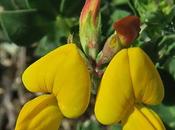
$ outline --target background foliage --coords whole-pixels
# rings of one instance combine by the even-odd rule
[[[28,64],[30,64],[38,58],[53,49],[67,42],[67,37],[71,34],[73,34],[75,42],[79,45],[79,28],[78,24],[79,16],[85,0],[0,0],[0,107],[0,129],[5,130],[13,129],[17,113],[24,102],[29,98],[34,97],[23,89],[20,79],[21,74]],[[102,18],[102,27],[101,42],[102,44],[113,31],[112,24],[117,20],[128,15],[136,15],[140,17],[142,23],[140,35],[137,40],[133,44],[133,46],[139,46],[145,50],[155,64],[159,71],[165,87],[165,97],[163,103],[158,106],[151,107],[161,116],[168,130],[175,130],[175,54],[175,0],[102,0],[101,8]],[[99,124],[94,119],[92,108],[89,108],[91,113],[88,113],[84,116],[89,116],[89,119],[83,117],[79,119],[77,123],[67,120],[63,121],[62,129],[91,130],[122,130],[119,125],[110,126],[106,127]]]

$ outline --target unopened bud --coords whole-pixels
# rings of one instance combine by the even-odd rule
[[[83,49],[87,56],[91,57],[92,59],[96,59],[97,54],[99,50],[99,38],[101,30],[101,19],[99,10],[100,4],[100,0],[86,0],[86,2],[82,10],[80,18],[80,32],[79,32],[81,44]]]
[[[121,44],[120,43],[118,36],[114,33],[115,34],[113,34],[109,37],[105,43],[105,44],[101,52],[98,54],[97,58],[96,62],[97,60],[97,66],[100,66],[101,65],[109,62],[117,52],[123,48]]]

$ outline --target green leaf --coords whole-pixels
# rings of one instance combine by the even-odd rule
[[[29,0],[10,0],[13,4],[15,7],[15,8],[19,10],[20,9],[30,9],[30,7],[28,1]]]
[[[74,0],[61,0],[60,11],[60,12],[63,16],[70,17],[79,17],[80,14],[82,9],[85,2],[86,1]]]
[[[175,6],[173,0],[168,1],[160,0],[160,2],[156,2],[155,0],[142,0],[144,1],[136,0],[132,0],[132,2],[135,8],[140,16],[140,17],[142,21],[146,26],[142,33],[144,33],[144,35],[146,35],[154,42],[160,38],[163,37],[166,32],[165,31],[165,27],[166,29],[167,25],[171,24],[172,19],[175,17]],[[141,35],[142,37],[142,34]]]
[[[47,17],[53,19],[55,19],[58,14],[61,2],[61,0],[28,0],[29,4],[31,8],[37,9],[37,11],[41,13]]]
[[[173,15],[175,14],[171,14],[172,11],[174,7],[174,2],[172,0],[168,1],[160,0],[160,2],[156,2],[155,0],[141,0],[143,1],[137,0],[132,0],[132,1],[142,20],[143,21],[147,22],[148,24],[148,22],[159,23],[160,21],[161,20],[163,20],[163,21],[160,22],[162,22],[162,24],[167,22],[168,21],[172,19],[164,19],[164,20],[163,19],[164,16],[168,16],[169,14]]]
[[[128,3],[128,0],[112,0],[112,3],[117,5],[126,4]]]
[[[121,19],[131,14],[129,12],[124,10],[117,9],[112,13],[111,17],[112,23],[113,23],[119,20],[120,19]]]
[[[4,7],[3,8],[3,9],[8,10],[14,10],[15,9],[15,5],[13,4],[11,0],[0,0],[0,6]]]
[[[152,60],[158,67],[163,69],[169,73],[174,79],[175,81],[175,66],[174,68],[175,64],[175,34],[172,33],[171,35],[165,35],[163,38],[156,42],[145,42],[145,43],[141,45],[141,48],[149,55]]]
[[[175,64],[175,34],[171,34],[171,35],[164,36],[160,42],[159,41],[158,47],[157,47],[159,51],[158,50],[159,58],[159,66],[164,69],[171,74],[175,81],[175,66],[174,68]]]
[[[18,10],[16,11],[4,11],[0,13],[0,20],[2,28],[8,40],[17,44],[22,45],[28,45],[33,43],[40,39],[45,33],[46,32],[49,25],[49,21],[43,17],[40,16],[36,11],[37,10]]]
[[[109,127],[109,130],[122,130],[122,126],[118,124],[114,125],[113,125]]]
[[[19,9],[17,10],[22,9],[29,9],[28,1],[26,0],[0,0],[0,5],[6,10],[14,10]]]
[[[100,125],[95,121],[89,120],[87,120],[83,123],[78,123],[76,130],[101,130],[100,127]]]

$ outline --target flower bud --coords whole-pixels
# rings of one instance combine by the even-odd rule
[[[97,64],[97,68],[98,67],[101,65],[109,62],[117,52],[123,48],[119,41],[119,38],[118,37],[115,33],[113,34],[109,37],[105,43],[105,44],[102,50],[98,55],[96,60]]]
[[[87,56],[92,57],[90,58],[95,59],[97,55],[99,46],[99,37],[101,30],[101,19],[99,9],[100,4],[100,0],[86,0],[86,2],[82,10],[80,18],[80,32],[79,32],[81,44],[83,49]]]

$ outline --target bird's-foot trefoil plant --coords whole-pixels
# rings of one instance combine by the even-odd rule
[[[106,41],[102,49],[99,47],[103,45],[100,38],[101,29],[100,0],[86,0],[86,2],[81,13],[80,20],[80,26],[79,30],[80,38],[80,42],[82,46],[82,51],[72,40],[68,40],[70,43],[57,48],[44,56],[28,67],[23,73],[22,78],[24,85],[30,92],[42,92],[43,94],[28,102],[24,105],[19,114],[16,124],[15,130],[58,130],[61,124],[62,118],[77,118],[85,112],[89,104],[91,92],[95,88],[97,93],[96,100],[94,104],[94,110],[96,118],[99,122],[105,125],[109,125],[119,123],[123,126],[123,130],[165,130],[163,123],[157,114],[149,108],[149,105],[155,105],[162,102],[164,95],[164,88],[158,72],[150,59],[142,49],[138,47],[131,47],[131,43],[138,37],[140,29],[140,19],[136,16],[128,16],[114,23],[113,27],[115,31]],[[94,80],[94,78],[99,79],[98,81]],[[92,82],[97,82],[96,85]]]

